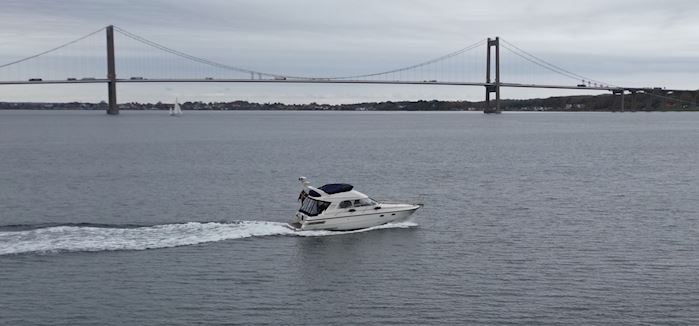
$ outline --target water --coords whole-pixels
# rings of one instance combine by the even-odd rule
[[[699,324],[699,169],[699,115],[690,113],[613,114],[609,113],[507,113],[491,117],[477,113],[278,112],[187,112],[179,119],[162,112],[124,112],[117,118],[94,112],[38,112],[0,111],[0,325],[20,325],[367,324],[563,324]],[[322,231],[296,234],[283,226],[297,207],[298,175],[315,183],[348,182],[376,198],[424,203],[412,223],[385,226],[371,230],[336,234]]]

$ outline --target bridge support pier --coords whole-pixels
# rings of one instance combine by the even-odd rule
[[[494,39],[488,38],[487,40],[486,85],[485,104],[484,113],[488,114],[495,113],[501,113],[500,108],[500,57],[499,36]],[[492,82],[491,69],[491,52],[492,47],[495,47],[495,79],[494,83]],[[490,98],[492,93],[495,93],[495,104],[493,108]]]
[[[621,103],[620,108],[621,106],[621,112],[624,112],[625,110],[625,90],[622,90],[621,93]]]
[[[107,47],[107,68],[108,90],[108,103],[107,114],[111,115],[115,115],[119,114],[119,110],[117,105],[116,92],[116,79],[115,64],[114,45],[114,41],[113,26],[109,25],[106,29]]]
[[[624,89],[616,89],[614,90],[613,91],[613,95],[618,95],[620,99],[620,112],[624,112],[625,110],[625,94],[626,90]]]

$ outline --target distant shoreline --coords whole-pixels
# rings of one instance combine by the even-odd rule
[[[259,103],[243,101],[219,102],[187,102],[181,103],[182,109],[186,111],[446,111],[482,111],[487,107],[485,102],[424,100],[419,101],[398,101],[372,102],[348,104],[325,104],[311,103],[305,104]],[[509,99],[501,100],[501,111],[542,111],[565,112],[614,112],[621,111],[621,97],[608,94],[602,95],[567,96],[520,100],[516,99]],[[625,95],[623,111],[661,112],[672,111],[699,111],[699,91],[683,91],[670,94],[647,94]],[[0,110],[107,110],[107,103],[103,101],[98,103],[70,102],[0,102]],[[132,102],[118,104],[119,110],[130,110],[147,111],[168,110],[172,107],[173,103],[145,103]]]

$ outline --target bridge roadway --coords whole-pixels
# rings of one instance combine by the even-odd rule
[[[188,78],[180,79],[116,79],[116,83],[200,83],[204,82],[215,83],[296,83],[319,84],[374,84],[397,85],[434,85],[457,86],[495,86],[495,83],[473,82],[418,81],[369,80],[329,79],[320,78],[296,79],[213,79],[215,78],[195,79]],[[628,92],[643,92],[660,91],[667,94],[672,92],[691,91],[687,90],[644,87],[587,86],[583,87],[572,85],[525,84],[521,83],[513,83],[501,82],[499,87],[520,88],[529,88],[550,89],[585,90],[608,91],[615,93]],[[0,81],[0,85],[23,85],[46,84],[85,84],[108,83],[109,79],[96,79],[56,80],[26,81]]]
[[[495,86],[495,83],[472,82],[418,81],[352,80],[315,78],[303,79],[192,79],[145,79],[116,79],[116,83],[199,83],[203,82],[224,83],[304,83],[327,84],[376,84],[399,85],[435,85],[458,86]],[[561,85],[526,84],[516,83],[500,83],[500,87],[527,88],[560,89],[614,91],[627,90],[643,90],[649,88],[637,88],[603,87],[593,86],[585,87]],[[46,84],[83,84],[108,83],[109,79],[78,79],[74,80],[51,80],[29,81],[0,81],[0,85],[23,85]]]

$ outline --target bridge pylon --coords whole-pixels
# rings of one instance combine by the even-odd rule
[[[488,114],[495,113],[501,113],[500,108],[500,85],[501,87],[500,78],[500,47],[499,36],[494,39],[489,38],[487,39],[486,82],[485,88],[486,88],[484,113]],[[492,64],[491,65],[492,48],[495,47],[495,72],[494,83],[492,80],[491,68]],[[492,93],[495,93],[495,104],[493,108],[490,97]]]
[[[107,52],[107,68],[108,90],[108,103],[107,114],[111,115],[115,115],[119,114],[119,110],[117,105],[116,94],[116,78],[115,63],[114,44],[114,40],[113,25],[106,26]]]

